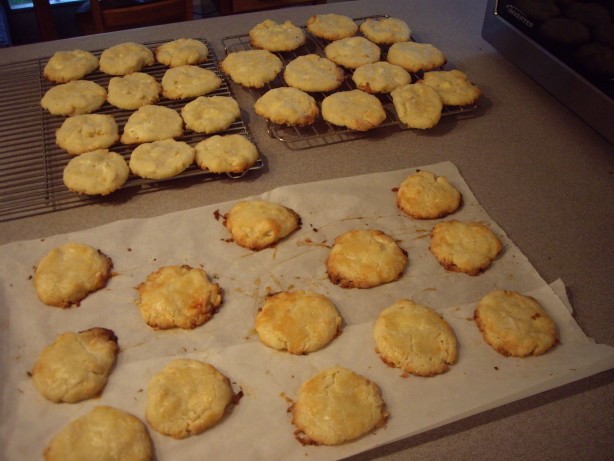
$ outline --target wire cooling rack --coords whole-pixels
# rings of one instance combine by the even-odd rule
[[[50,57],[42,59],[30,60],[0,67],[0,222],[98,203],[113,203],[114,194],[105,197],[80,195],[69,191],[65,186],[62,179],[64,167],[72,157],[55,145],[55,132],[65,119],[51,114],[41,108],[40,99],[54,84],[42,78],[43,70]],[[245,174],[263,167],[264,163],[261,157],[249,170],[242,174],[215,174],[193,165],[179,175],[167,180],[148,180],[131,175],[121,190],[130,189],[131,194],[143,194],[171,188],[184,178],[190,178],[199,182],[228,178],[238,179]],[[218,59],[206,39],[201,39],[209,48],[209,59],[199,66],[213,71],[221,77],[223,82],[220,88],[209,95],[232,96],[232,91],[226,79],[218,70]],[[115,119],[121,132],[132,111],[121,110],[106,103],[97,113],[111,114]],[[223,134],[242,134],[254,142],[242,118],[233,123]],[[142,70],[160,81],[167,67],[157,63]],[[107,88],[111,76],[97,71],[85,77]],[[204,139],[204,135],[186,130],[183,137],[177,139],[194,145]],[[162,98],[157,104],[180,110],[189,100],[171,100]],[[111,148],[127,160],[135,146],[117,144]],[[169,40],[143,43],[153,50],[156,46]],[[99,56],[103,50],[94,50],[93,54]]]

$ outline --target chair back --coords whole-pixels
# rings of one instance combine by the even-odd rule
[[[100,0],[90,0],[91,8],[91,14],[95,32],[99,33],[168,23],[185,21],[193,19],[193,0],[158,0],[126,6],[113,7],[101,5]]]

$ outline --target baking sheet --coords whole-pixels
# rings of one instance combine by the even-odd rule
[[[39,459],[45,446],[62,426],[99,404],[112,405],[132,413],[144,420],[147,384],[152,375],[175,357],[190,357],[209,362],[221,370],[244,395],[220,424],[200,435],[177,441],[150,430],[158,460],[219,458],[242,459],[329,460],[343,458],[614,367],[614,347],[596,344],[581,331],[567,306],[480,205],[454,165],[446,162],[420,167],[447,177],[463,194],[463,207],[449,218],[480,221],[490,226],[503,242],[504,252],[485,273],[475,277],[445,271],[428,251],[430,228],[441,220],[415,221],[401,214],[395,204],[395,187],[416,168],[282,187],[258,196],[290,207],[301,215],[303,227],[275,247],[255,253],[233,244],[218,215],[227,212],[235,202],[228,202],[146,219],[126,220],[79,232],[8,244],[0,247],[0,393],[0,452],[6,460]],[[379,384],[392,417],[384,427],[353,442],[337,447],[302,446],[294,437],[288,409],[301,383],[323,368],[336,365],[350,368]],[[438,310],[455,330],[459,343],[459,360],[447,373],[430,378],[406,377],[400,370],[388,367],[376,356],[370,330],[379,311],[401,298],[409,298]],[[96,326],[110,328],[117,334],[122,352],[101,397],[75,404],[52,404],[37,393],[28,375],[40,351],[61,332],[83,330]],[[254,316],[266,293],[291,289],[307,289],[323,293],[333,301],[345,320],[344,332],[323,350],[301,357],[267,348],[258,341],[253,326]],[[160,266],[183,263],[202,267],[224,290],[224,306],[207,324],[193,330],[154,331],[144,323],[135,304],[137,285]],[[516,290],[536,297],[559,326],[561,343],[544,356],[521,359],[502,357],[485,344],[471,317],[477,300],[494,288]],[[95,246],[113,258],[116,274],[106,288],[87,297],[80,306],[64,310],[43,305],[35,296],[31,279],[37,261],[51,248],[73,240]],[[344,289],[328,282],[324,262],[335,236],[353,228],[377,228],[395,237],[410,256],[407,269],[401,280],[371,289]]]

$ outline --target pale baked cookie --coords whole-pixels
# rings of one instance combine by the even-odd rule
[[[163,369],[151,378],[147,388],[146,419],[153,429],[160,433],[177,439],[181,439],[200,434],[219,422],[225,414],[228,406],[233,402],[234,394],[229,379],[210,364],[191,359],[175,359],[167,364]]]
[[[326,262],[327,275],[331,282],[339,285],[344,288],[370,288],[394,281],[401,277],[408,262],[407,254],[390,235],[378,230],[351,230],[336,237]]]
[[[350,37],[334,41],[330,43],[325,47],[324,52],[326,57],[337,64],[350,69],[354,69],[364,64],[373,63],[380,60],[381,51],[378,45],[360,36]]]
[[[181,110],[181,116],[185,122],[185,127],[195,132],[209,134],[220,132],[229,128],[233,122],[240,118],[240,107],[237,101],[230,96],[201,96],[186,104]]]
[[[56,132],[56,143],[60,148],[64,149],[71,155],[77,155],[87,152],[100,149],[109,148],[119,140],[118,126],[113,116],[106,114],[82,114],[67,118]]]
[[[353,130],[362,131],[366,131],[376,127],[383,123],[386,118],[386,114],[383,105],[377,97],[359,90],[349,90],[331,94],[324,99],[321,104],[322,117],[327,121],[335,125],[346,127]]]
[[[289,19],[283,23],[278,23],[270,19],[266,20],[258,24],[249,31],[250,44],[255,48],[267,50],[273,52],[292,51],[298,48],[304,44],[306,40],[305,34],[301,28],[296,26]]]
[[[373,334],[376,346],[376,351],[382,360],[390,366],[418,376],[433,376],[447,371],[450,365],[455,363],[457,356],[457,342],[454,332],[446,321],[435,311],[429,307],[415,303],[409,300],[401,299],[383,310],[379,315],[374,325]]]
[[[294,436],[304,445],[338,445],[355,439],[385,424],[389,415],[379,387],[367,378],[348,369],[337,366],[319,372],[301,385],[297,399],[290,409],[293,424],[297,429]]]
[[[454,69],[449,71],[435,71],[425,72],[423,78],[422,82],[436,90],[439,94],[444,105],[467,105],[475,103],[478,99],[481,93],[480,89],[476,85],[472,84],[466,74],[458,70]]]
[[[449,182],[445,176],[438,176],[428,171],[421,170],[406,177],[399,187],[397,193],[396,201],[398,208],[411,217],[418,219],[434,219],[446,216],[457,210],[461,203],[462,197],[460,192],[452,185]]]
[[[252,166],[257,160],[259,156],[258,150],[254,144],[244,136],[240,134],[232,134],[228,135],[216,135],[209,137],[195,145],[195,161],[200,168],[215,173],[242,173]]]
[[[162,85],[162,92],[165,97],[172,100],[191,98],[206,95],[220,88],[223,80],[213,71],[192,65],[184,65],[168,69],[164,74],[161,81]]]
[[[306,25],[308,31],[317,37],[332,41],[354,36],[358,30],[358,26],[353,19],[345,15],[333,14],[317,14],[319,15],[314,15],[309,18]]]
[[[366,38],[375,43],[380,44],[395,44],[393,43],[408,41],[411,35],[411,31],[406,22],[397,18],[386,17],[382,18],[369,18],[360,24],[359,30]]]
[[[202,268],[193,268],[187,265],[165,266],[150,274],[145,281],[138,285],[137,289],[139,296],[138,304],[143,318],[153,329],[169,329],[174,328],[193,329],[209,321],[221,306],[222,300],[222,293],[219,285],[210,281],[208,276]]]
[[[415,73],[421,71],[430,71],[441,67],[445,64],[447,60],[445,56],[441,51],[431,44],[413,42],[413,41],[394,43],[388,50],[386,58],[388,62],[402,67],[408,71]]]
[[[342,319],[333,303],[326,297],[320,294],[309,291],[298,290],[281,292],[267,296],[255,319],[255,328],[262,343],[277,350],[285,350],[292,354],[300,355],[309,353],[323,348],[341,333]]]
[[[253,200],[236,203],[224,217],[224,224],[231,234],[233,241],[243,247],[257,251],[272,246],[299,228],[301,223],[300,216],[291,209],[279,204],[262,200]]]
[[[233,82],[246,87],[255,88],[261,88],[268,83],[274,80],[281,71],[283,66],[281,59],[274,54],[266,50],[246,50],[229,53],[219,64],[221,70],[230,77]]]
[[[104,50],[101,55],[99,61],[99,67],[102,72],[112,75],[125,75],[142,70],[143,68],[154,64],[155,60],[152,51],[144,45],[132,42],[125,42],[111,47]]]
[[[107,95],[106,89],[100,85],[92,81],[84,80],[76,80],[70,82],[54,86],[47,91],[41,100],[41,106],[53,115],[70,116],[91,113],[99,109],[105,102]]]
[[[378,61],[380,62],[365,64],[359,67],[353,73],[352,78],[357,88],[368,93],[388,93],[400,86],[411,83],[411,76],[406,70],[399,66],[383,61]]]
[[[103,149],[93,151],[84,153],[70,160],[64,169],[63,174],[63,181],[67,188],[73,192],[89,195],[107,195],[121,188],[127,180],[129,175],[129,167],[124,159],[120,154]]]
[[[390,93],[392,98],[396,113],[400,121],[410,128],[423,129],[428,129],[437,125],[441,118],[443,107],[443,103],[439,94],[437,91],[421,82],[413,84],[409,84],[396,88]]]
[[[203,42],[199,40],[191,38],[180,38],[163,44],[157,47],[154,51],[155,58],[160,63],[171,67],[175,67],[185,65],[193,65],[202,63],[207,60],[209,53],[207,45]]]
[[[138,146],[134,149],[130,156],[129,167],[132,173],[142,178],[155,179],[165,179],[178,175],[187,169],[194,162],[194,148],[185,142],[168,139],[149,143],[145,143]]]
[[[79,333],[71,332],[62,333],[40,353],[32,371],[32,379],[36,388],[47,400],[57,403],[73,403],[82,401],[99,395],[105,387],[119,351],[118,341],[113,331],[103,328],[93,328]]]
[[[112,105],[118,108],[126,110],[135,110],[145,105],[154,104],[159,100],[161,86],[154,77],[148,74],[140,72],[136,72],[120,77],[114,77],[110,79],[108,87],[107,101]]]
[[[91,246],[78,243],[67,243],[51,250],[37,264],[34,277],[34,288],[39,299],[47,305],[65,308],[73,305],[77,305],[90,294],[105,287],[112,274],[113,263],[111,258]]]
[[[90,52],[84,50],[77,49],[69,51],[56,51],[44,67],[43,74],[47,80],[58,83],[64,83],[75,80],[80,80],[85,76],[95,71],[98,67],[98,58]]]
[[[484,271],[496,258],[502,249],[501,240],[486,226],[477,222],[462,222],[455,220],[438,223],[431,232],[429,249],[444,268],[451,271],[462,272],[474,276]]]
[[[300,56],[289,62],[286,66],[283,76],[287,85],[307,92],[326,92],[335,90],[343,83],[345,76],[344,71],[333,62],[328,59],[315,54],[309,54]]]
[[[305,92],[296,88],[290,87],[278,87],[267,91],[266,93],[257,99],[254,105],[254,109],[257,114],[275,123],[292,126],[306,126],[314,123],[318,115],[319,111],[315,100],[312,96]]]
[[[89,412],[69,423],[55,435],[44,451],[45,461],[79,461],[86,460],[125,461],[150,461],[153,457],[153,446],[146,427],[137,417],[122,410],[108,406],[97,406]]]
[[[506,356],[522,357],[542,355],[552,348],[558,341],[556,324],[535,298],[514,291],[502,290],[494,290],[483,297],[479,302],[474,311],[474,318],[486,342],[499,353]]]
[[[180,114],[175,110],[169,107],[154,105],[145,105],[130,115],[125,125],[120,140],[122,144],[137,144],[179,137],[183,135],[183,120]]]

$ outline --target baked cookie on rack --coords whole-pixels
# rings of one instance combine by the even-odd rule
[[[319,15],[314,15],[309,18],[306,25],[308,31],[315,36],[327,40],[332,41],[354,36],[358,30],[358,26],[353,19],[347,16],[338,14],[317,14]]]
[[[104,149],[100,149],[94,151],[83,153],[71,159],[63,170],[63,181],[65,185],[70,191],[87,195],[107,195],[121,188],[127,180],[130,172],[128,165],[124,159],[120,154]]]
[[[404,42],[409,40],[411,36],[411,30],[405,21],[398,18],[386,17],[380,18],[368,18],[360,24],[359,29],[362,34],[373,43],[387,45],[399,42]]]
[[[433,45],[425,43],[419,43],[410,41],[395,43],[391,45],[387,53],[387,62],[400,66],[410,72],[414,73],[422,71],[429,71],[440,68],[446,63],[447,59],[443,53]]]
[[[217,135],[211,136],[200,142],[195,147],[195,161],[200,168],[214,173],[231,173],[238,174],[244,172],[255,164],[259,157],[258,149],[251,141],[241,134],[230,134],[226,135]]]
[[[161,87],[154,76],[141,72],[135,72],[124,76],[111,78],[108,85],[107,101],[112,105],[120,109],[127,110],[135,110],[145,105],[158,103],[160,95]]]
[[[157,62],[170,67],[174,67],[186,65],[196,65],[204,62],[208,59],[209,51],[207,45],[202,41],[192,38],[181,38],[164,43],[155,48],[154,55]]]
[[[119,140],[119,135],[118,126],[113,116],[108,114],[83,114],[73,116],[66,119],[56,131],[56,144],[70,155],[76,155],[95,150],[109,148]]]
[[[505,356],[522,357],[542,355],[551,349],[558,341],[557,327],[554,321],[537,300],[533,298],[514,291],[504,290],[493,290],[482,298],[477,305],[474,312],[474,319],[484,339],[494,350]]]
[[[147,143],[143,143],[136,147],[131,153],[129,161],[129,167],[132,173],[143,178],[160,180],[173,177],[183,172],[193,163],[195,154],[194,148],[185,142],[172,139],[168,139]]]
[[[254,88],[261,88],[276,78],[281,71],[283,66],[281,59],[270,51],[264,50],[245,50],[230,53],[220,62],[219,67],[234,82],[245,87]]]
[[[470,81],[466,74],[456,69],[447,71],[433,71],[425,72],[421,81],[436,90],[440,96],[444,105],[453,106],[460,106],[474,104],[478,100],[481,93],[480,89]]]
[[[254,108],[255,112],[259,115],[274,123],[291,126],[306,126],[314,123],[319,113],[316,101],[312,96],[305,92],[296,88],[290,87],[279,87],[269,90],[255,101]]]
[[[432,128],[438,124],[442,115],[443,103],[439,94],[432,88],[420,82],[413,84],[408,84],[395,88],[390,94],[392,98],[395,110],[400,121],[409,128],[422,129],[427,129]]]
[[[326,92],[336,90],[343,83],[345,76],[344,71],[333,62],[328,59],[315,54],[309,54],[300,56],[294,59],[287,64],[283,73],[284,79],[287,85],[306,92]]]
[[[335,125],[346,127],[352,130],[361,131],[367,131],[380,125],[386,120],[386,113],[380,100],[375,96],[360,90],[350,90],[337,92],[325,97],[321,104],[322,117],[327,121]]]
[[[41,100],[41,106],[53,115],[69,116],[92,113],[102,107],[107,98],[107,92],[105,88],[95,82],[87,80],[75,80],[67,83],[60,84],[52,87],[45,93]]]
[[[180,114],[172,108],[158,105],[146,105],[141,107],[130,115],[125,125],[120,140],[122,144],[137,144],[173,138],[177,138],[183,135],[183,127],[184,123]]]
[[[388,93],[396,88],[411,83],[411,77],[409,73],[400,66],[383,61],[379,61],[374,63],[365,64],[355,69],[352,75],[352,79],[358,89],[368,93]]]
[[[376,62],[380,60],[381,52],[379,46],[365,38],[360,36],[355,36],[334,41],[328,44],[324,49],[325,56],[332,61],[339,65],[349,69],[354,69],[362,65]]]
[[[175,100],[180,99],[192,98],[205,95],[213,92],[220,88],[222,84],[222,79],[213,71],[192,65],[183,65],[168,69],[164,74],[161,81],[162,89],[162,93],[164,97]]]
[[[305,34],[303,30],[288,20],[283,23],[278,23],[272,19],[267,19],[252,28],[249,33],[250,44],[255,48],[267,50],[273,52],[285,52],[295,50],[304,44],[306,40]]]
[[[211,134],[223,131],[229,128],[241,116],[239,104],[232,96],[201,96],[186,104],[181,110],[181,116],[185,123],[186,128],[199,133]]]
[[[150,49],[144,45],[132,42],[125,42],[113,46],[104,50],[99,59],[99,67],[102,72],[112,75],[126,75],[131,73],[140,71],[145,67],[153,65],[155,61],[154,55]]]
[[[43,76],[48,80],[57,83],[66,83],[74,80],[78,80],[95,71],[98,67],[99,60],[95,55],[88,51],[78,49],[67,51],[58,51],[54,53],[45,66],[43,72]]]
[[[434,219],[441,218],[450,214],[458,209],[462,200],[462,194],[449,182],[445,176],[439,176],[425,170],[421,170],[407,176],[398,188],[396,202],[399,209],[409,216],[416,219]]]

